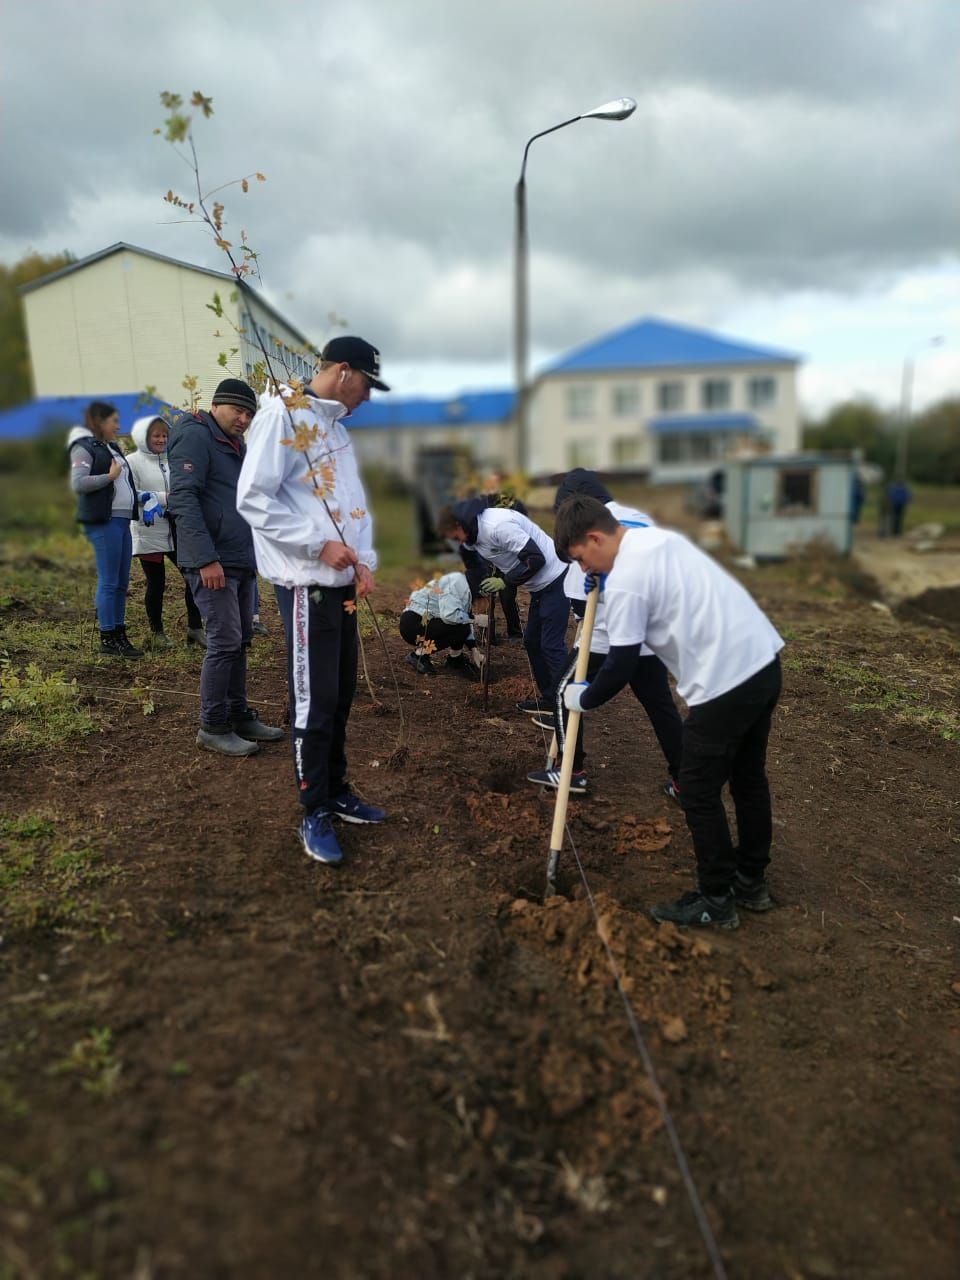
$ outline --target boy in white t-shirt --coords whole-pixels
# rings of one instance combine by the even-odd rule
[[[682,721],[671,693],[666,666],[645,646],[641,646],[640,655],[628,682],[633,693],[646,712],[666,761],[668,774],[662,789],[669,798],[679,801],[679,773],[682,737]],[[655,523],[648,514],[616,502],[595,472],[577,467],[567,473],[560,482],[554,500],[554,512],[558,510],[565,500],[578,493],[598,498],[621,524],[631,527],[649,526]],[[574,648],[568,656],[568,662],[553,693],[551,715],[533,718],[537,727],[554,731],[562,754],[566,735],[567,711],[563,702],[565,689],[574,676],[579,646],[579,632]],[[591,640],[586,679],[591,680],[602,666],[610,647],[603,604],[598,602]],[[564,579],[564,592],[575,614],[582,619],[586,605],[585,574],[578,564],[570,564]],[[574,746],[574,760],[570,788],[571,795],[586,794],[588,787],[583,739],[583,721],[581,717]],[[528,773],[527,780],[542,787],[555,789],[559,786],[560,768],[547,768]]]
[[[590,497],[573,497],[557,513],[555,539],[559,553],[577,562],[588,574],[607,574],[603,592],[611,651],[593,682],[567,685],[566,707],[586,712],[604,703],[624,686],[643,642],[659,656],[676,678],[678,692],[688,705],[680,770],[681,802],[694,843],[699,887],[673,903],[657,904],[651,911],[655,919],[685,925],[738,928],[737,904],[758,911],[772,906],[765,878],[772,838],[772,816],[765,761],[772,714],[781,689],[779,652],[784,642],[745,589],[708,556],[680,534],[662,528],[627,528],[601,503]],[[722,788],[728,781],[736,812],[739,846],[733,847],[722,801]]]
[[[498,571],[480,583],[481,595],[500,593],[508,585],[524,588],[530,596],[524,638],[524,643],[540,697],[519,702],[518,709],[531,715],[547,710],[549,696],[561,674],[566,660],[566,632],[570,609],[562,588],[566,567],[558,558],[551,538],[535,523],[516,509],[490,507],[485,498],[473,498],[457,502],[442,511],[437,518],[437,532],[477,553]]]

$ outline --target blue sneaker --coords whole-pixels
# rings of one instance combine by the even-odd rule
[[[367,804],[349,790],[342,793],[331,802],[330,809],[330,814],[347,822],[359,824],[376,824],[384,822],[387,816],[384,810]]]
[[[300,830],[301,839],[307,855],[317,861],[331,865],[338,865],[343,860],[343,854],[338,842],[329,811],[319,810],[304,817]]]

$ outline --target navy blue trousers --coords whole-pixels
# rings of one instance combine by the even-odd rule
[[[546,699],[559,680],[567,663],[566,634],[570,611],[570,603],[564,592],[565,573],[561,573],[551,584],[531,594],[524,637],[524,643],[540,694]]]

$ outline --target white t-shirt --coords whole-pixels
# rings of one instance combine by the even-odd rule
[[[476,543],[467,545],[475,548],[483,558],[493,564],[508,578],[523,567],[517,553],[532,539],[545,558],[545,566],[521,585],[530,593],[538,591],[553,583],[564,571],[564,564],[558,557],[552,540],[539,526],[517,511],[507,508],[488,508],[481,512],[478,519],[478,531]]]
[[[677,679],[677,692],[690,707],[701,704],[732,690],[769,664],[785,643],[746,590],[716,562],[675,531],[654,527],[627,529],[605,587],[606,624],[611,646],[623,646],[645,642]]]
[[[608,654],[610,647],[610,641],[607,629],[605,608],[602,594],[597,606],[589,652],[599,654]],[[586,574],[576,563],[572,562],[567,571],[564,583],[564,592],[568,599],[582,601],[586,601],[587,595],[584,584]],[[619,522],[644,525],[653,525],[653,519],[639,510],[625,506],[615,501],[611,501],[605,504]],[[644,644],[640,651],[641,656],[650,656],[651,650]]]

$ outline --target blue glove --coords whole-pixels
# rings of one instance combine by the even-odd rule
[[[604,589],[607,575],[603,573],[598,573],[593,571],[589,571],[585,574],[584,583],[584,588],[588,596],[594,589],[599,588],[600,594]]]
[[[152,526],[156,518],[164,515],[164,508],[157,497],[151,492],[147,491],[137,495],[141,505],[141,517],[145,526]]]
[[[567,709],[571,711],[584,712],[586,709],[582,707],[581,702],[583,694],[589,687],[588,682],[571,682],[564,688],[564,703]]]

